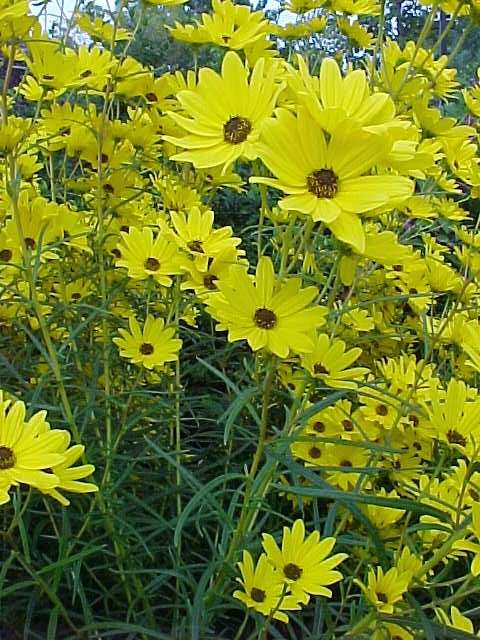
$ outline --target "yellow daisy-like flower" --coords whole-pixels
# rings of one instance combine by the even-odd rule
[[[85,447],[80,444],[69,446],[71,438],[69,432],[63,431],[63,440],[58,450],[64,457],[63,462],[52,466],[51,470],[58,479],[56,486],[52,489],[43,491],[59,502],[64,506],[68,506],[71,502],[61,494],[57,489],[78,493],[98,492],[98,488],[95,484],[79,481],[94,473],[95,467],[90,464],[84,464],[74,467],[74,463],[84,454]]]
[[[51,489],[58,483],[58,478],[53,474],[46,471],[63,462],[64,458],[58,451],[64,432],[60,430],[51,430],[45,420],[46,412],[42,411],[35,414],[29,421],[25,421],[26,408],[24,402],[18,401],[12,404],[8,401],[1,400],[0,405],[0,486],[9,486],[21,483],[30,485],[43,491]]]
[[[283,284],[276,280],[272,261],[266,257],[262,257],[258,264],[254,281],[248,274],[245,268],[239,265],[233,265],[225,278],[217,282],[219,293],[207,300],[209,312],[219,322],[218,329],[228,329],[228,339],[233,342],[245,338],[254,351],[264,348],[282,358],[288,357],[289,353],[305,353],[313,350],[314,345],[312,335],[315,329],[323,324],[326,311],[322,306],[309,306],[317,294],[317,289],[313,287],[301,288],[301,279],[291,278]]]
[[[302,356],[302,364],[309,372],[313,376],[321,380],[330,387],[337,388],[345,388],[356,389],[361,379],[367,374],[369,370],[363,367],[356,367],[350,368],[353,363],[361,356],[362,351],[358,346],[347,351],[345,342],[339,339],[331,339],[325,334],[320,334],[316,337],[314,350],[311,352]]]
[[[271,616],[275,619],[287,623],[289,619],[284,610],[297,610],[301,608],[296,598],[285,594],[282,580],[268,561],[265,553],[261,555],[255,568],[252,557],[248,551],[243,551],[243,561],[238,563],[242,576],[236,580],[243,586],[244,591],[235,591],[233,596],[243,602],[248,608],[252,608],[266,616]]]
[[[247,71],[239,56],[233,52],[228,52],[225,56],[222,65],[221,75],[208,68],[202,68],[199,73],[199,80],[195,90],[184,90],[177,93],[177,98],[186,115],[169,111],[170,117],[183,129],[187,132],[186,136],[179,138],[164,135],[164,139],[187,150],[172,156],[173,160],[192,162],[197,169],[223,165],[224,171],[238,158],[246,158],[252,160],[258,157],[258,143],[263,126],[272,114],[278,94],[283,85],[277,83],[276,65],[270,65],[265,69],[265,59],[261,59],[255,64],[249,80]]]
[[[389,126],[402,127],[402,122],[395,118],[395,103],[387,93],[379,92],[371,93],[368,80],[365,71],[358,69],[348,71],[343,78],[339,65],[333,58],[325,58],[322,62],[318,77],[310,74],[307,63],[302,57],[298,56],[298,71],[291,69],[288,81],[294,92],[299,103],[307,109],[318,125],[331,134],[337,129],[343,126],[346,120],[352,125],[360,127],[372,127],[384,132]],[[348,19],[338,19],[339,28],[349,23]]]
[[[154,237],[152,229],[147,227],[140,230],[134,227],[127,232],[122,232],[122,238],[117,250],[120,256],[116,262],[117,266],[127,268],[129,277],[138,280],[146,279],[150,276],[160,284],[169,287],[172,283],[172,275],[180,273],[180,259],[176,245],[161,234]]]
[[[193,206],[188,213],[180,212],[171,212],[171,219],[174,229],[173,237],[178,246],[185,251],[193,258],[200,269],[207,270],[209,258],[213,258],[226,251],[233,250],[240,244],[241,240],[232,236],[232,229],[228,226],[217,229],[213,229],[214,213],[210,210],[202,211],[199,207]]]
[[[448,385],[446,394],[432,385],[431,402],[427,408],[429,424],[426,428],[428,432],[443,441],[469,455],[473,454],[480,441],[480,399],[470,400],[467,387],[464,382],[452,378]]]
[[[149,314],[142,330],[134,316],[129,319],[129,330],[119,329],[120,337],[113,338],[113,342],[119,347],[121,356],[128,359],[135,364],[139,364],[148,369],[161,366],[168,362],[177,360],[182,341],[174,337],[175,329],[171,327],[164,327],[164,320],[160,318],[154,318]]]
[[[410,578],[410,574],[400,574],[397,568],[393,567],[385,573],[381,567],[377,567],[377,570],[371,569],[368,574],[368,587],[360,584],[367,598],[375,607],[379,612],[391,614],[394,612],[394,605],[403,599],[403,594],[407,591]]]
[[[264,38],[269,29],[269,24],[263,11],[251,11],[249,6],[234,3],[229,0],[212,0],[212,13],[202,13],[201,22],[195,21],[196,25],[186,25],[176,22],[174,27],[167,27],[173,37],[179,40],[192,43],[212,43],[218,46],[234,50],[241,50],[256,44],[260,40]]]
[[[266,184],[282,191],[288,195],[279,201],[279,206],[284,209],[298,211],[312,217],[313,221],[324,221],[339,239],[353,245],[359,252],[365,249],[365,234],[358,214],[363,213],[398,202],[409,197],[413,189],[413,184],[408,178],[392,175],[367,175],[390,149],[385,137],[372,134],[352,127],[346,122],[344,127],[335,131],[327,144],[324,132],[306,111],[300,109],[297,116],[284,109],[277,109],[277,119],[266,122],[262,133],[263,144],[260,149],[261,158],[275,177],[253,177],[251,181]]]
[[[330,537],[320,541],[320,535],[318,531],[314,531],[305,540],[305,526],[303,520],[297,519],[291,529],[284,527],[282,545],[281,550],[271,534],[263,534],[263,547],[269,560],[280,575],[294,597],[304,604],[308,603],[311,595],[317,595],[331,597],[333,592],[327,587],[343,579],[342,573],[333,569],[349,556],[341,553],[328,557],[335,544],[335,538]]]

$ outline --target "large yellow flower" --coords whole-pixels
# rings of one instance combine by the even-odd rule
[[[261,158],[275,177],[254,177],[252,181],[267,184],[288,194],[278,203],[282,209],[293,210],[309,215],[316,221],[324,221],[339,239],[353,245],[358,251],[363,251],[365,243],[364,231],[358,215],[380,207],[393,206],[409,197],[413,190],[413,184],[408,178],[392,175],[368,175],[389,150],[388,139],[350,126],[347,121],[342,128],[334,132],[328,143],[323,131],[307,112],[300,110],[297,117],[285,109],[277,109],[277,119],[266,122],[262,136],[263,142],[260,151]]]
[[[165,140],[187,150],[172,156],[173,160],[192,162],[198,168],[214,167],[220,165],[226,170],[229,165],[239,158],[255,159],[258,155],[259,138],[263,127],[272,114],[278,94],[282,87],[277,81],[276,65],[271,64],[265,67],[265,60],[261,59],[255,64],[249,80],[247,71],[239,56],[233,52],[228,52],[223,60],[221,75],[208,68],[201,68],[199,75],[199,80],[195,90],[182,90],[177,95],[178,100],[185,113],[169,112],[170,117],[188,134],[183,137],[164,136]]]
[[[268,257],[262,257],[257,267],[255,281],[251,279],[244,267],[240,265],[233,265],[225,279],[220,279],[217,284],[220,293],[210,297],[207,302],[211,315],[220,322],[218,329],[228,329],[230,342],[246,339],[253,350],[264,348],[282,358],[287,357],[290,352],[305,353],[313,350],[314,346],[313,337],[315,329],[323,324],[326,311],[324,307],[309,305],[318,293],[315,287],[301,288],[301,279],[292,277],[284,284],[276,280],[272,263]]]
[[[381,92],[371,93],[365,72],[359,69],[351,70],[343,77],[336,61],[331,58],[324,59],[321,65],[319,76],[312,76],[304,59],[298,55],[298,71],[290,67],[288,82],[300,104],[302,104],[321,127],[331,133],[343,125],[346,119],[352,124],[362,127],[380,127],[385,130],[390,126],[405,127],[405,123],[395,119],[395,105],[391,97],[386,93]]]
[[[46,411],[39,411],[26,421],[26,407],[22,401],[11,402],[4,399],[0,391],[0,505],[9,501],[9,489],[20,484],[29,485],[60,501],[64,507],[70,503],[56,489],[85,493],[99,490],[95,484],[78,482],[95,471],[93,465],[87,464],[72,468],[73,463],[84,453],[84,446],[79,444],[69,447],[71,437],[69,431],[57,429],[52,430],[46,419]]]

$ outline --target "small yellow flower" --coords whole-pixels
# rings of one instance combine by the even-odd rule
[[[119,329],[120,337],[113,338],[113,342],[119,347],[121,356],[128,359],[135,364],[139,364],[148,369],[162,366],[167,362],[176,361],[182,344],[181,339],[173,338],[176,330],[172,327],[164,327],[164,320],[160,318],[153,318],[149,314],[142,330],[134,317],[129,317],[129,330]]]
[[[269,560],[291,592],[294,597],[304,604],[308,603],[311,595],[318,595],[331,598],[333,592],[327,587],[340,581],[344,576],[334,568],[348,557],[347,554],[341,553],[329,556],[335,544],[335,538],[331,537],[320,540],[320,532],[314,531],[305,539],[305,526],[303,520],[297,519],[291,529],[284,527],[281,550],[270,534],[263,533],[263,547]]]
[[[393,567],[385,573],[381,567],[377,567],[377,570],[371,569],[368,574],[368,586],[360,585],[364,591],[366,596],[371,603],[379,612],[391,614],[394,613],[395,605],[402,600],[404,593],[408,590],[409,574],[400,574],[397,568]]]
[[[238,563],[242,576],[236,580],[243,586],[244,591],[236,590],[233,596],[243,602],[248,608],[252,608],[266,616],[271,616],[275,619],[287,623],[289,619],[286,611],[297,610],[301,608],[296,598],[291,595],[287,595],[281,576],[277,573],[267,559],[265,553],[261,555],[255,568],[252,557],[248,551],[243,551],[243,561]]]

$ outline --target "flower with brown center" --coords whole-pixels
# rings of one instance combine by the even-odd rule
[[[293,595],[304,604],[308,603],[310,595],[320,595],[331,598],[333,592],[327,587],[343,578],[340,572],[333,570],[347,556],[343,554],[330,555],[336,540],[331,537],[320,540],[320,533],[315,531],[305,538],[305,527],[303,520],[297,519],[291,529],[284,526],[281,549],[271,534],[263,534],[263,547],[271,563],[284,578],[285,583]]]
[[[263,329],[270,329],[274,328],[277,322],[277,318],[275,314],[272,310],[265,308],[260,308],[255,311],[254,316],[254,320],[257,326]]]
[[[307,178],[307,183],[308,191],[318,198],[324,198],[331,199],[337,194],[338,188],[338,179],[334,172],[330,169],[321,169],[312,172]]]
[[[414,186],[412,181],[404,177],[377,171],[376,167],[384,162],[392,143],[374,132],[362,130],[347,121],[328,136],[309,113],[300,107],[296,113],[284,108],[276,108],[276,119],[267,121],[263,127],[260,157],[274,177],[254,176],[250,181],[266,184],[284,192],[285,196],[279,201],[279,207],[287,212],[296,211],[311,217],[313,221],[323,221],[338,239],[350,245],[360,252],[365,250],[365,233],[359,215],[382,207],[394,206],[411,196]]]
[[[239,116],[233,116],[223,125],[224,137],[224,141],[233,144],[238,144],[245,141],[252,130],[252,124],[247,118],[243,118]]]
[[[164,139],[183,150],[171,157],[175,161],[190,162],[197,168],[206,168],[222,166],[224,171],[238,159],[254,160],[258,155],[261,134],[265,122],[272,118],[277,97],[283,86],[279,76],[279,71],[276,65],[267,65],[264,59],[260,57],[249,74],[239,55],[230,50],[224,57],[220,74],[206,68],[200,70],[198,83],[194,89],[182,90],[176,94],[181,110],[168,112],[169,117],[186,133],[183,137],[165,135]]]
[[[175,333],[174,327],[164,327],[164,319],[148,316],[142,329],[134,317],[129,318],[129,331],[123,328],[119,329],[120,337],[113,338],[113,342],[119,347],[121,356],[126,358],[131,362],[142,366],[148,369],[164,366],[168,362],[174,361],[178,358],[178,354],[182,341],[173,337]]]
[[[323,307],[311,304],[318,291],[313,287],[301,288],[301,281],[295,277],[283,282],[276,279],[271,259],[263,256],[258,264],[254,281],[242,265],[232,265],[227,274],[218,281],[218,293],[208,298],[207,303],[209,311],[222,328],[228,329],[230,342],[246,338],[253,351],[264,348],[282,358],[287,357],[290,352],[303,353],[312,350],[313,344],[311,336],[315,328],[323,324],[326,311]]]

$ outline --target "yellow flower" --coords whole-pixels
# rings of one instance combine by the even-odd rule
[[[58,489],[78,493],[98,492],[98,487],[94,484],[80,481],[94,472],[95,468],[92,464],[84,464],[74,467],[73,464],[84,454],[85,446],[78,444],[70,447],[70,434],[64,430],[63,435],[63,440],[58,448],[58,452],[65,457],[61,464],[52,465],[51,470],[58,479],[56,486],[52,489],[47,489],[42,491],[57,500],[64,506],[68,506],[71,502],[61,494]]]
[[[391,614],[394,612],[394,605],[401,601],[404,593],[408,590],[409,574],[400,574],[397,568],[393,567],[385,573],[381,567],[377,567],[377,570],[371,569],[368,574],[368,586],[360,585],[363,589],[367,598],[379,612]]]
[[[282,209],[298,211],[311,216],[314,221],[324,221],[339,239],[352,245],[361,252],[365,246],[365,235],[358,215],[410,196],[413,188],[413,183],[405,177],[390,175],[367,175],[388,150],[385,138],[353,128],[347,122],[332,135],[328,143],[322,130],[305,110],[299,109],[297,117],[285,109],[277,109],[277,119],[266,121],[262,137],[263,143],[260,149],[260,156],[275,177],[253,177],[251,181],[266,184],[289,194],[278,202]]]
[[[428,427],[435,437],[458,449],[467,455],[472,455],[480,442],[480,398],[472,401],[468,388],[463,381],[452,378],[448,385],[446,393],[436,386],[432,386],[430,401],[426,408],[428,413],[429,423]]]
[[[364,49],[369,49],[373,47],[375,43],[375,37],[357,21],[351,22],[346,18],[337,18],[337,24],[342,33],[358,47]]]
[[[93,18],[84,14],[80,14],[76,16],[76,23],[79,28],[90,36],[92,39],[97,40],[106,44],[111,44],[112,41],[117,42],[131,39],[131,35],[128,31],[118,26],[104,21],[99,17]]]
[[[387,93],[381,92],[372,93],[369,87],[367,76],[363,70],[357,69],[348,71],[343,78],[336,60],[326,57],[322,62],[318,78],[310,74],[306,61],[298,55],[298,71],[291,70],[288,81],[299,103],[303,105],[318,124],[329,133],[333,133],[337,129],[348,119],[350,125],[375,129],[384,133],[392,126],[402,129],[406,127],[395,117],[395,105],[391,97]]]
[[[281,550],[272,535],[264,533],[262,544],[268,559],[288,587],[295,598],[304,604],[308,603],[311,595],[318,595],[331,598],[332,594],[329,586],[340,581],[344,576],[334,568],[348,557],[346,553],[339,553],[329,557],[336,541],[332,536],[320,541],[320,535],[318,531],[314,531],[305,540],[305,526],[303,520],[297,519],[291,529],[284,527]]]
[[[248,551],[243,551],[243,561],[238,563],[242,577],[237,579],[245,591],[234,591],[233,596],[245,604],[248,608],[252,608],[265,616],[271,616],[275,619],[287,623],[289,619],[285,611],[297,610],[301,608],[296,598],[290,595],[285,595],[282,578],[269,563],[265,554],[261,555],[255,568],[252,557]]]
[[[224,172],[238,158],[255,159],[258,155],[259,138],[265,122],[270,118],[279,92],[283,86],[277,83],[277,74],[275,65],[265,66],[265,60],[261,59],[255,64],[249,80],[247,71],[239,56],[233,52],[228,52],[225,56],[222,65],[221,75],[208,68],[202,68],[199,73],[199,80],[195,90],[184,90],[177,93],[177,98],[186,115],[169,111],[170,118],[189,134],[180,138],[164,135],[164,139],[187,150],[172,156],[173,160],[192,162],[197,169],[223,165]]]
[[[251,11],[249,6],[234,3],[229,0],[212,0],[212,13],[202,13],[201,22],[196,21],[196,25],[183,25],[177,21],[174,28],[167,27],[174,38],[191,43],[212,43],[218,46],[234,50],[240,50],[255,44],[264,37],[269,30],[269,24],[262,11]]]
[[[121,232],[122,239],[118,246],[120,256],[116,262],[117,266],[127,268],[129,277],[138,280],[146,279],[151,276],[157,283],[169,287],[172,283],[172,275],[180,273],[180,259],[176,245],[160,234],[154,238],[152,229],[146,227],[141,230],[134,227],[127,232]]]
[[[358,347],[346,351],[346,345],[344,341],[335,338],[331,340],[326,334],[320,334],[316,337],[314,349],[310,352],[302,356],[302,364],[309,372],[313,376],[333,388],[345,388],[356,389],[362,378],[367,374],[369,370],[363,367],[348,368],[361,356],[362,350]]]
[[[53,489],[58,483],[59,479],[50,471],[52,467],[63,462],[65,457],[57,452],[64,436],[64,430],[50,430],[49,425],[45,420],[46,411],[37,412],[30,420],[25,421],[26,410],[24,402],[18,401],[13,403],[0,397],[0,485],[16,486],[21,483],[30,485],[43,491]]]
[[[237,246],[241,242],[240,238],[232,237],[232,229],[228,226],[213,230],[214,214],[210,209],[202,211],[199,207],[193,206],[188,213],[180,212],[171,212],[171,220],[175,232],[171,232],[174,240],[178,246],[189,254],[195,261],[197,267],[205,271],[208,265],[209,259],[213,258],[226,251],[235,251]]]
[[[142,330],[133,315],[129,320],[129,330],[119,329],[120,337],[113,338],[113,342],[118,346],[122,357],[129,359],[132,363],[141,365],[147,369],[163,366],[165,363],[177,360],[182,343],[180,339],[173,338],[176,330],[172,327],[164,327],[164,320],[160,318],[154,318],[149,314]]]
[[[276,280],[272,262],[268,257],[262,257],[258,264],[254,282],[243,267],[237,264],[231,267],[226,277],[217,282],[219,294],[210,297],[207,301],[209,313],[219,322],[218,329],[228,329],[228,339],[233,342],[245,338],[254,351],[264,348],[282,358],[287,357],[290,352],[303,353],[311,351],[314,346],[312,335],[315,329],[323,324],[326,311],[323,307],[310,305],[317,294],[317,289],[313,287],[301,288],[301,280],[297,278],[289,278],[284,284]]]
[[[474,627],[472,621],[461,613],[457,607],[451,605],[450,612],[450,618],[443,609],[437,608],[435,610],[436,615],[442,624],[455,629],[465,632],[473,637],[474,633]],[[476,635],[480,638],[480,630]]]

